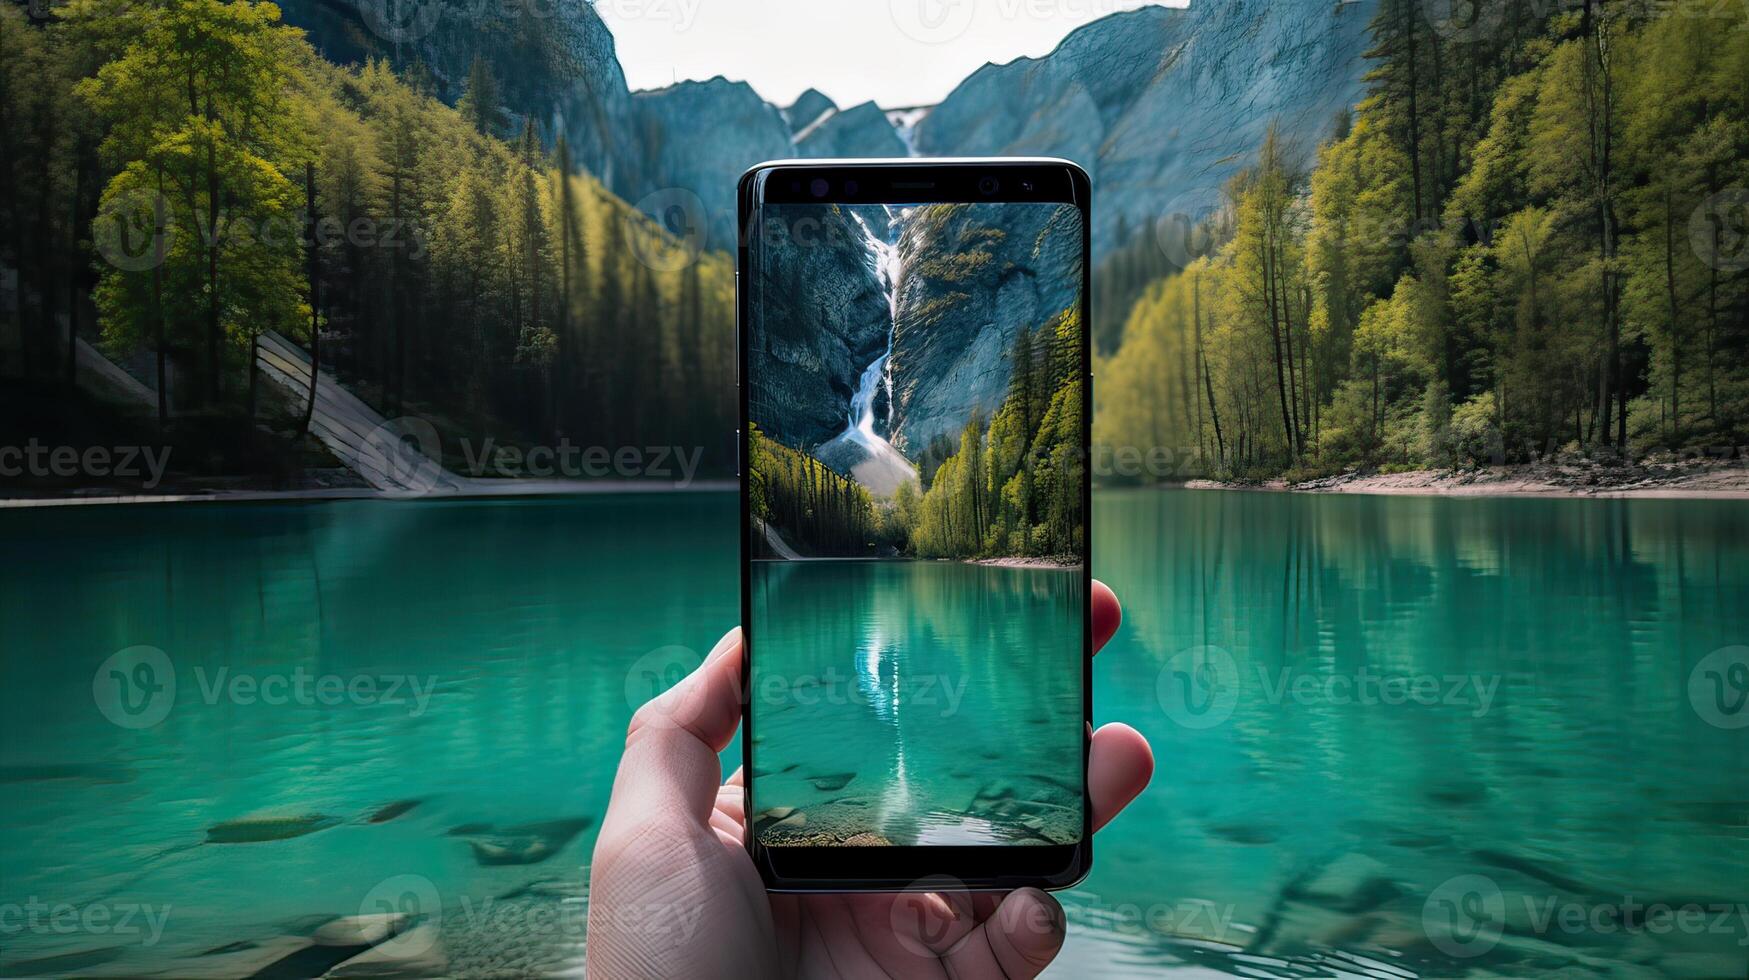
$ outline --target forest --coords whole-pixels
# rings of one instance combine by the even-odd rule
[[[505,445],[703,446],[706,474],[732,473],[734,277],[729,257],[690,248],[574,166],[564,134],[502,109],[504,83],[477,59],[455,106],[444,104],[420,64],[332,65],[267,2],[205,0],[38,0],[0,3],[0,415],[15,429],[77,446],[139,440],[175,446],[178,468],[294,481],[305,465],[332,465],[308,433],[315,400],[262,385],[253,351],[265,331],[284,336],[384,416],[417,415],[441,431],[447,464],[464,467],[458,435]],[[1647,457],[1740,452],[1749,431],[1749,9],[1715,0],[1577,0],[1540,4],[1475,0],[1475,30],[1438,29],[1417,0],[1379,0],[1364,99],[1315,147],[1267,137],[1207,220],[1131,224],[1094,272],[1090,329],[1098,356],[1094,442],[1105,449],[1169,449],[1174,477],[1242,479],[1530,462],[1569,453]],[[1029,482],[1024,507],[1010,506],[1006,424],[999,411],[970,438],[919,449],[922,482],[904,540],[934,554],[1060,549]],[[125,418],[90,398],[77,341],[89,344],[148,386],[157,404]],[[540,48],[540,19],[510,17],[482,29],[522,33],[515,43]],[[928,493],[950,460],[943,483],[978,489],[952,508]]]
[[[788,544],[809,555],[870,555],[881,545],[896,541],[892,528],[866,489],[811,456],[769,438],[755,425],[749,429],[749,512],[756,521],[777,530]],[[756,528],[755,552],[768,551],[760,530]]]
[[[574,168],[563,136],[500,109],[499,83],[478,59],[456,107],[440,102],[417,64],[399,73],[380,61],[348,69],[325,62],[269,2],[73,0],[0,9],[0,270],[13,270],[0,303],[0,328],[12,333],[4,374],[20,379],[10,398],[55,403],[59,422],[93,416],[78,403],[76,336],[133,369],[156,390],[158,433],[221,471],[259,467],[261,453],[306,457],[313,398],[263,398],[252,355],[257,336],[273,330],[300,346],[385,416],[416,415],[451,433],[521,445],[703,446],[706,472],[732,473],[733,272],[723,255],[692,250]]]
[[[908,529],[909,550],[920,558],[1052,557],[1078,563],[1085,541],[1081,494],[1086,462],[1082,453],[1081,321],[1079,311],[1070,308],[1035,330],[1019,330],[1011,354],[1012,365],[1009,392],[986,426],[973,418],[962,432],[957,451],[935,468],[918,500],[910,501],[907,486],[901,489],[893,505],[900,525]]]
[[[751,513],[806,555],[979,559],[1034,556],[1078,565],[1086,540],[1081,494],[1086,463],[1081,450],[1083,392],[1080,371],[1081,318],[1078,309],[1068,309],[1037,328],[1020,328],[1009,352],[1010,382],[1004,399],[987,423],[977,416],[967,421],[957,445],[925,452],[919,466],[919,484],[902,483],[889,501],[875,498],[853,480],[835,472],[809,454],[773,441],[755,428],[750,439]]]
[[[1373,24],[1367,97],[1320,148],[1293,147],[1272,132],[1226,189],[1224,207],[1198,231],[1214,245],[1183,268],[1146,284],[1108,282],[1107,292],[1136,288],[1115,352],[1099,361],[1095,442],[1113,446],[1172,446],[1187,463],[1165,477],[1249,478],[1526,462],[1562,453],[1646,455],[1729,452],[1749,435],[1749,13],[1740,5],[1687,0],[1651,5],[1605,0],[1527,6],[1506,0],[1477,0],[1475,20],[1496,30],[1436,32],[1413,0],[1383,0]]]

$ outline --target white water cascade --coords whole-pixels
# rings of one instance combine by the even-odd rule
[[[825,459],[833,443],[850,444],[857,448],[857,461],[850,466],[852,476],[878,496],[891,495],[902,482],[918,480],[915,469],[906,458],[875,430],[875,406],[883,386],[888,394],[886,420],[890,427],[892,419],[892,382],[889,363],[893,348],[902,272],[902,259],[897,243],[900,215],[888,207],[887,211],[890,240],[877,235],[859,213],[849,212],[861,230],[879,281],[888,301],[887,341],[884,350],[861,373],[847,413],[846,427],[821,453]]]

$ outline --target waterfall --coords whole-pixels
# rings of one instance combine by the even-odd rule
[[[877,235],[862,216],[854,210],[846,209],[861,231],[877,280],[887,299],[886,342],[879,354],[861,371],[847,411],[845,429],[821,448],[820,457],[836,468],[851,475],[877,496],[889,496],[901,483],[918,481],[915,467],[876,430],[876,404],[884,386],[887,395],[886,430],[891,431],[894,404],[891,368],[903,267],[897,241],[903,214],[887,208],[888,237]]]
[[[873,261],[877,277],[886,295],[888,308],[887,341],[882,353],[863,370],[851,401],[844,436],[860,443],[872,451],[879,445],[891,449],[890,445],[874,431],[875,403],[884,384],[888,397],[887,423],[891,424],[892,400],[891,376],[888,367],[893,347],[899,299],[898,293],[902,272],[901,257],[896,241],[890,242],[875,234],[861,215],[852,210],[851,215],[861,230]],[[897,228],[898,220],[891,208],[887,207],[889,228]]]

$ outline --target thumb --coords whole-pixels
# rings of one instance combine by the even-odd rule
[[[1055,898],[1036,888],[1023,888],[1010,893],[981,927],[985,932],[989,947],[1006,978],[1013,980],[1029,980],[1039,974],[1057,955],[1065,936],[1065,918],[1062,908]]]
[[[722,777],[718,753],[731,742],[740,721],[743,648],[739,627],[724,635],[700,666],[674,686],[640,707],[631,720],[605,823],[620,815],[643,818],[680,809],[702,823],[708,820]]]

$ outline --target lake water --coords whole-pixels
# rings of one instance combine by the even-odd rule
[[[779,811],[755,824],[766,844],[1068,844],[1083,835],[1083,573],[1082,569],[997,567],[946,561],[758,561],[752,568],[754,771],[751,789],[756,813]]]
[[[1065,897],[1072,933],[1056,975],[1506,975],[1743,977],[1748,958],[1749,866],[1749,649],[1749,507],[1737,502],[1385,498],[1178,491],[1099,494],[1093,520],[1095,570],[1125,601],[1126,626],[1095,664],[1095,715],[1131,722],[1153,740],[1160,768],[1149,791],[1099,839],[1093,877]],[[736,618],[735,500],[729,495],[648,495],[535,500],[85,507],[0,512],[0,800],[0,973],[232,976],[300,947],[325,917],[390,907],[418,909],[439,926],[414,960],[461,975],[577,969],[585,900],[577,868],[587,859],[632,705],[699,656]],[[201,843],[216,824],[265,815],[270,835],[257,843]],[[1717,907],[1699,919],[1634,910],[1649,902]],[[27,919],[25,910],[65,905],[84,912]]]

